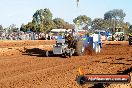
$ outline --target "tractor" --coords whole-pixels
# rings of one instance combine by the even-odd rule
[[[56,39],[56,44],[53,45],[53,49],[52,54],[57,55],[61,55],[66,57],[67,56],[71,57],[74,53],[75,51],[76,50],[72,48],[68,46],[68,45],[65,40],[66,39],[58,39],[57,41]],[[49,51],[47,51],[46,54],[46,56],[49,56]]]
[[[53,46],[53,51],[51,53],[48,51],[46,51],[46,56],[48,56],[52,54],[55,55],[60,55],[66,57],[67,56],[72,57],[70,56],[75,55],[80,56],[84,54],[84,48],[85,50],[84,42],[82,41],[78,41],[80,40],[73,39],[73,41],[71,45],[67,43],[66,39],[59,39],[57,40],[56,41],[56,42]]]
[[[96,34],[94,34],[88,37],[87,35],[83,36],[76,35],[70,34],[68,35],[73,38],[70,39],[70,42],[66,37],[63,39],[57,39],[55,44],[53,46],[53,51],[51,51],[51,53],[48,51],[46,51],[46,55],[47,57],[52,54],[53,55],[59,55],[67,57],[66,56],[72,57],[71,56],[73,55],[80,56],[84,55],[85,51],[85,50],[87,47],[92,50],[93,50],[97,53],[99,53],[101,48],[102,48],[102,44],[100,40],[100,33]]]

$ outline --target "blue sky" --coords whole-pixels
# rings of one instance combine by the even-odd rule
[[[130,22],[132,25],[132,5],[131,7],[132,0],[80,0],[79,5],[79,6],[77,9],[76,0],[1,0],[0,5],[0,24],[1,24],[5,27],[9,26],[11,24],[16,24],[18,28],[23,23],[25,24],[31,21],[32,20],[32,16],[36,10],[40,9],[49,8],[53,14],[53,18],[59,17],[64,19],[66,21],[72,23],[72,20],[79,15],[88,15],[86,16],[93,18],[91,19],[98,18],[103,18],[105,12],[106,12],[113,9],[124,9],[122,10],[126,13],[125,22]]]

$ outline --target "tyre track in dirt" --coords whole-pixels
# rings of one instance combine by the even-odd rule
[[[15,62],[15,63],[10,62],[1,64],[0,66],[2,66],[1,69],[0,74],[1,79],[4,78],[5,78],[11,75],[12,76],[14,76],[20,74],[27,73],[29,72],[38,70],[47,68],[57,66],[63,64],[70,63],[74,63],[79,59],[74,60],[76,59],[64,60],[63,61],[58,59],[58,60],[54,58],[54,59],[49,58],[47,59],[43,58],[43,59],[36,60],[38,59],[24,59],[24,61],[23,63],[22,60],[23,62],[22,58],[21,58],[22,61],[18,60],[16,61]],[[81,61],[85,61],[85,59],[81,60]],[[33,58],[35,58],[34,56]],[[62,59],[61,57],[60,59]],[[80,61],[80,59],[78,60]],[[21,61],[22,63],[20,63]],[[47,63],[48,61],[48,65]],[[3,66],[1,65],[5,65]],[[3,69],[5,70],[2,70]]]
[[[56,42],[53,40],[10,40],[12,41],[9,40],[7,41],[0,41],[0,48],[14,47],[28,46],[41,45],[46,45],[53,44]]]
[[[81,56],[75,56],[71,58],[50,57],[45,57],[31,56],[23,55],[25,56],[20,55],[7,57],[0,57],[0,88],[87,88],[93,86],[87,84],[83,86],[79,86],[76,82],[75,80],[77,73],[78,75],[77,68],[81,67],[87,75],[88,74],[112,74],[117,73],[121,71],[123,71],[131,67],[132,67],[132,50],[131,52],[132,47],[128,46],[121,46],[117,45],[116,47],[114,44],[114,47],[110,46],[104,46],[101,54],[97,55],[89,56],[85,56],[79,57]]]
[[[15,85],[18,86],[18,84],[16,85],[16,81],[15,82],[13,80],[16,79],[20,84],[19,84],[19,87],[22,87],[22,86],[20,86],[22,83],[24,86],[27,86],[26,84],[27,84],[27,81],[29,84],[32,84],[32,87],[34,86],[35,87],[36,86],[37,87],[37,85],[36,84],[40,83],[40,85],[39,86],[41,86],[41,82],[43,84],[43,82],[45,82],[45,84],[48,84],[51,81],[51,82],[54,81],[52,84],[52,86],[55,86],[55,85],[53,85],[54,84],[54,82],[56,83],[56,81],[55,80],[51,80],[51,79],[56,79],[56,77],[60,77],[59,79],[60,79],[66,76],[64,76],[69,74],[66,74],[67,72],[69,73],[70,71],[74,71],[77,70],[77,67],[80,67],[80,66],[86,69],[87,68],[89,73],[91,72],[91,73],[94,73],[95,72],[95,73],[100,73],[100,71],[103,72],[102,69],[99,69],[99,68],[102,68],[102,66],[104,66],[104,65],[100,66],[100,63],[94,62],[95,60],[98,60],[100,61],[103,60],[105,57],[104,58],[101,58],[99,59],[97,58],[97,59],[93,59],[93,61],[90,62],[90,61],[89,62],[86,62],[88,59],[85,60],[83,61],[80,61],[75,63],[73,62],[66,64],[66,63],[64,65],[53,66],[54,67],[42,68],[42,69],[37,70],[35,69],[32,71],[27,73],[23,73],[23,72],[21,74],[18,74],[16,76],[13,76],[13,77],[8,77],[8,80],[6,80],[6,82],[8,86],[10,84],[10,85],[12,85],[13,88],[13,85]],[[64,86],[67,87],[68,84],[70,83],[68,82],[68,84],[67,85],[65,85],[65,82],[63,83],[62,81],[59,80],[59,82],[62,82],[62,83],[60,83],[61,84],[61,86]],[[77,74],[77,72],[72,73],[72,74],[74,74],[74,77],[70,77],[75,79],[75,73]],[[105,69],[109,67],[109,65],[106,65],[106,67],[104,68],[103,69]],[[29,79],[26,80],[25,81],[21,81],[27,78],[26,77],[28,77]],[[69,79],[72,80],[72,81],[69,82],[74,83],[75,86],[75,82],[73,82],[73,79]],[[33,78],[36,77],[37,74],[40,74],[38,75],[37,78]],[[1,80],[2,81],[5,82],[5,79]],[[93,68],[92,66],[95,66],[96,68]],[[29,80],[31,81],[31,83],[28,81]],[[41,78],[41,76],[45,78]],[[46,85],[51,87],[50,85]],[[11,83],[10,82],[13,82],[13,84]],[[28,76],[31,76],[31,77],[28,77]],[[39,80],[41,80],[39,83]],[[43,67],[44,65],[42,65]],[[99,68],[97,68],[97,67],[99,67]],[[91,69],[89,69],[90,67]],[[108,72],[107,70],[106,72]],[[19,77],[21,77],[20,79]],[[45,77],[47,77],[47,79]],[[34,79],[33,81],[32,79]],[[21,79],[21,80],[18,80]],[[48,81],[45,81],[48,80]],[[8,84],[9,81],[9,84]],[[58,86],[59,87],[60,85]],[[91,63],[91,62],[93,62]],[[96,67],[96,66],[98,66]],[[19,69],[21,69],[19,68]],[[64,69],[64,68],[66,68]],[[61,75],[63,75],[61,76]],[[51,77],[51,76],[53,76]],[[38,80],[38,79],[40,79]],[[33,84],[32,83],[33,82]],[[34,83],[36,83],[34,84]],[[29,86],[28,87],[29,88]],[[87,67],[88,67],[88,68]],[[23,70],[24,70],[24,69]],[[98,69],[98,70],[97,70]],[[104,70],[105,71],[105,70]],[[98,72],[99,71],[99,72]],[[70,74],[71,74],[71,73]],[[40,76],[39,76],[40,75]],[[57,78],[58,79],[58,78]],[[3,80],[4,80],[4,81]],[[32,80],[32,81],[31,80]],[[43,81],[42,80],[43,80]],[[66,81],[66,80],[65,80]],[[42,82],[41,81],[42,81]],[[1,82],[0,82],[1,83]]]
[[[17,73],[18,76],[18,73],[20,71],[20,74],[23,74],[23,72],[22,71],[24,71],[25,72],[27,70],[27,67],[25,67],[25,65],[23,65],[25,69],[22,69],[22,68],[17,68],[15,67],[15,69],[12,69],[10,70],[9,68],[8,70],[10,74],[7,74],[5,71],[4,73],[6,73],[6,75],[8,75],[7,78],[9,75],[12,75],[13,76],[13,74]],[[34,65],[33,66],[34,69],[33,69],[33,71],[36,71],[39,68],[36,66],[36,69],[34,68]],[[42,69],[45,69],[43,68],[44,65],[42,65],[43,63],[42,64],[39,63],[38,66],[40,66],[41,67],[41,65],[42,65]],[[77,59],[75,60],[75,59],[71,59],[71,60],[74,60],[74,63]],[[32,71],[31,69],[33,68],[30,66],[30,70]],[[62,62],[66,64],[66,61]],[[73,63],[73,61],[70,61],[70,63]],[[14,70],[16,70],[17,69],[18,71],[15,72]],[[69,64],[69,61],[67,62]],[[83,59],[84,61],[85,59]],[[49,66],[47,66],[49,68]],[[57,62],[58,65],[58,62]],[[54,67],[54,66],[51,66]],[[79,60],[80,61],[80,60]],[[9,63],[8,63],[9,64]],[[51,63],[50,64],[51,64]],[[46,65],[47,65],[47,64]],[[53,64],[52,65],[53,65]],[[21,67],[21,66],[20,66]],[[56,66],[55,66],[56,67]],[[28,69],[29,70],[29,69]],[[12,70],[12,71],[11,71]],[[21,70],[21,71],[20,70]],[[1,78],[2,78],[2,77]]]
[[[65,71],[69,71],[69,68],[72,67],[72,69],[70,69],[71,70],[74,69],[76,65],[78,66],[79,64],[82,65],[82,64],[85,64],[84,62],[81,63],[81,62],[77,62],[73,64],[72,62],[71,64],[68,63],[68,64],[66,64],[64,66],[62,65],[62,66],[56,66],[51,68],[48,68],[48,70],[47,69],[41,70],[36,73],[36,71],[32,73],[31,71],[31,74],[29,73],[28,74],[25,74],[25,75],[23,74],[24,76],[22,76],[22,78],[26,76],[27,77],[26,75],[30,74],[31,77],[28,77],[28,78],[31,78],[34,79],[33,81],[37,81],[35,78],[32,78],[32,77],[34,77],[34,74],[41,74],[42,75],[36,78],[40,78],[40,77],[45,75],[47,78],[48,76],[50,77],[50,76],[54,76],[59,74],[65,73]],[[17,76],[15,76],[15,78],[12,77],[10,77],[14,79],[11,82],[15,79],[18,79],[16,78]],[[27,81],[31,79],[27,79]],[[46,81],[46,79],[44,79],[45,80],[44,82]],[[63,69],[64,67],[65,69]],[[47,72],[45,70],[47,70]],[[49,78],[48,80],[50,80]],[[19,80],[18,80],[19,83]],[[87,65],[87,63],[86,64]],[[51,70],[51,69],[53,69]],[[60,72],[62,72],[60,73]],[[55,73],[57,73],[55,74]],[[17,85],[15,84],[15,85]],[[32,75],[32,76],[31,75]],[[25,79],[25,78],[24,78]],[[14,82],[13,82],[14,83]],[[22,84],[22,83],[21,83]],[[36,84],[37,84],[37,83]]]
[[[51,75],[56,75],[54,74],[55,73],[54,71],[56,71],[57,69],[59,70],[62,69],[62,66],[56,66],[56,67],[53,67],[50,69],[50,68],[46,68],[49,69],[48,71],[51,71],[50,73],[47,73]],[[31,78],[34,76],[34,74],[41,74],[41,75],[46,75],[46,73],[45,73],[46,71],[45,71],[46,69],[44,69],[44,71],[42,71],[40,70],[40,72],[36,73],[36,71],[34,73],[32,73],[33,76],[31,76]],[[53,72],[52,71],[51,69],[57,68],[56,70],[53,70]],[[61,72],[57,71],[58,72],[57,74],[59,74]],[[64,69],[65,65],[63,66]],[[67,67],[67,64],[66,64],[66,67]],[[69,69],[69,67],[67,69]],[[17,78],[15,78],[16,80]],[[61,67],[61,68],[58,67]],[[31,75],[31,74],[29,73]],[[53,73],[51,74],[51,73]],[[41,77],[41,76],[40,77]],[[12,78],[12,77],[11,77]],[[29,77],[28,77],[29,78]],[[38,77],[39,78],[39,77]],[[14,78],[13,79],[14,79]],[[28,81],[28,80],[27,81]]]
[[[0,68],[2,69],[4,69],[0,71],[0,75],[1,79],[4,78],[8,78],[6,77],[10,76],[8,77],[13,76],[26,73],[39,70],[47,68],[53,67],[64,64],[69,63],[73,63],[76,61],[74,60],[69,61],[71,60],[64,61],[66,60],[61,61],[63,60],[55,59],[56,58],[52,59],[50,58],[46,59],[42,58],[44,59],[38,59],[40,60],[34,59],[32,59],[32,64],[31,62],[31,58],[30,60],[30,64],[29,62],[29,58],[28,60],[24,59],[24,62],[20,63],[19,59],[17,62],[14,62],[18,64],[13,65],[15,64],[11,62],[9,64],[9,61],[6,65],[5,63],[2,64],[5,64],[5,67]],[[60,59],[62,59],[61,57]]]

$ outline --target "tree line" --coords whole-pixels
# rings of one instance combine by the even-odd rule
[[[58,28],[56,29],[62,28],[66,28],[64,29],[68,28],[73,29],[74,27],[74,25],[69,23],[65,21],[63,20],[65,19],[59,18],[54,18],[53,20],[53,15],[49,9],[45,8],[46,9],[41,9],[36,11],[33,15],[33,17],[32,22],[29,22],[29,23],[25,25],[23,23],[20,29],[22,31],[28,31],[30,28],[31,31],[38,32],[45,32],[45,33],[49,31],[54,28]]]
[[[124,22],[124,19],[126,15],[124,11],[121,9],[115,9],[108,11],[104,13],[104,18],[96,18],[92,20],[91,18],[85,15],[81,15],[73,19],[73,22],[74,24],[69,24],[71,23],[66,22],[64,19],[60,18],[54,18],[53,20],[53,15],[51,11],[49,10],[51,9],[46,8],[45,9],[41,9],[36,11],[33,15],[33,17],[32,21],[27,23],[28,24],[22,24],[20,28],[20,30],[26,32],[26,31],[43,32],[47,33],[49,31],[54,28],[58,29],[60,28],[69,29],[73,29],[76,27],[73,25],[76,24],[79,28],[86,30],[90,30],[89,29],[93,30],[97,29],[101,30],[103,29],[112,30],[116,28],[117,27],[121,27],[127,31],[128,31],[128,30],[132,25],[128,22]],[[15,25],[11,25],[10,29],[12,29],[12,31],[16,31],[18,28],[15,27]],[[1,24],[0,26],[0,30],[4,29],[3,28]]]

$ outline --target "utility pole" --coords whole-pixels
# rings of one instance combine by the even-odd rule
[[[79,1],[80,0],[77,0],[77,6],[78,8]]]

